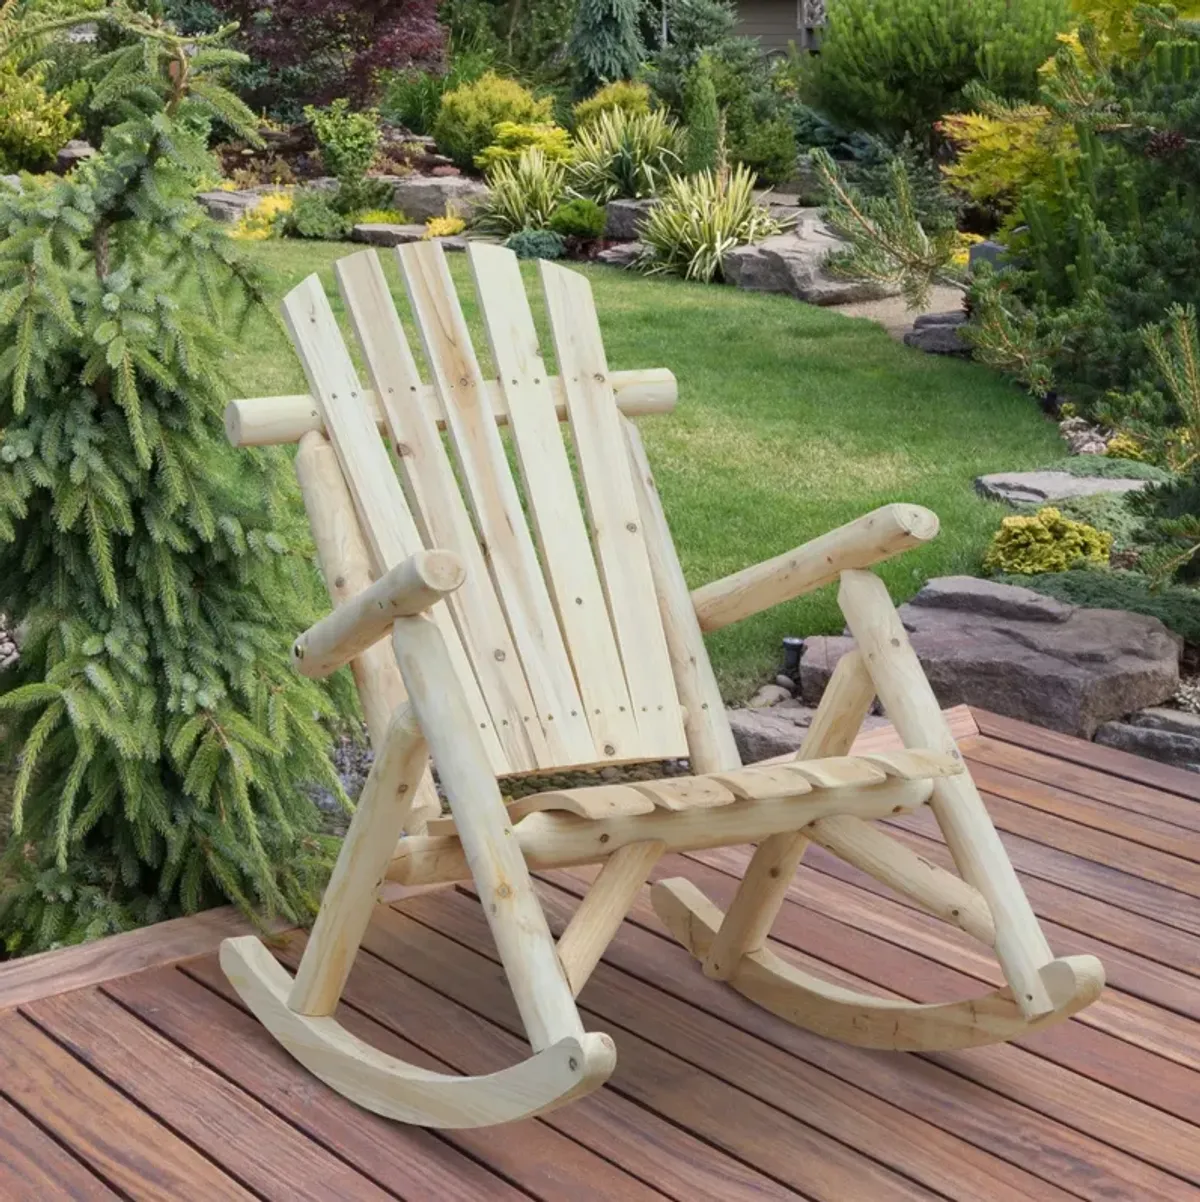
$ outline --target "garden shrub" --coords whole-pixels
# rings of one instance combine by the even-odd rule
[[[340,181],[357,181],[363,178],[371,167],[378,151],[381,136],[378,113],[373,109],[351,110],[347,98],[338,98],[323,110],[307,105],[303,113],[312,126],[326,171]]]
[[[548,159],[539,148],[529,148],[514,162],[501,162],[488,174],[489,194],[476,211],[474,224],[483,231],[501,236],[527,229],[541,230],[547,228],[554,212],[564,199],[567,188],[567,167],[561,161]]]
[[[1140,572],[1113,569],[1109,570],[1081,567],[1061,572],[1036,575],[997,576],[999,582],[1025,587],[1069,603],[1091,608],[1123,610],[1156,618],[1190,644],[1200,644],[1200,590],[1179,585],[1157,588]]]
[[[1156,482],[1165,482],[1171,478],[1171,472],[1154,464],[1121,458],[1114,458],[1098,455],[1073,455],[1046,465],[1037,470],[1063,472],[1079,477],[1092,476],[1114,479],[1146,480]]]
[[[514,80],[502,78],[490,70],[474,82],[464,84],[445,93],[432,133],[439,149],[463,169],[473,168],[476,158],[494,141],[496,127],[502,122],[522,124],[548,123],[553,103],[549,98],[537,99],[530,91]]]
[[[355,214],[355,224],[395,224],[400,225],[409,224],[408,216],[400,209],[387,207],[387,208],[366,209]]]
[[[571,186],[577,193],[602,204],[618,198],[643,198],[655,195],[669,174],[679,169],[683,160],[684,136],[678,125],[662,110],[630,115],[621,110],[609,110],[595,121],[578,131],[575,154],[569,169]]]
[[[687,174],[716,169],[721,149],[721,118],[712,76],[712,65],[708,57],[703,54],[692,71],[687,87],[685,124],[687,149],[683,169]]]
[[[545,157],[550,160],[567,161],[572,157],[573,147],[569,133],[560,126],[545,123],[527,124],[503,121],[495,126],[493,143],[475,157],[475,165],[486,172],[498,163],[516,161],[525,149],[533,147],[540,149]]]
[[[62,95],[48,94],[43,85],[44,72],[39,68],[20,71],[13,63],[0,60],[0,173],[41,170],[51,163],[57,151],[78,131],[79,125],[72,115],[70,101]]]
[[[303,189],[293,193],[291,210],[283,218],[283,230],[288,236],[320,240],[338,240],[345,237],[349,230],[350,223],[346,215],[338,211],[328,193],[317,189]]]
[[[449,55],[446,70],[413,68],[388,73],[384,80],[380,111],[389,121],[402,125],[414,134],[426,136],[432,134],[444,94],[462,85],[475,82],[493,66],[494,55],[485,51],[456,49]]]
[[[1004,518],[984,558],[984,568],[989,571],[1023,575],[1064,571],[1081,563],[1103,565],[1108,563],[1113,541],[1112,535],[1066,517],[1056,507],[1046,507],[1032,515],[1020,515]]]
[[[297,121],[305,104],[326,104],[338,97],[348,97],[358,104],[374,100],[383,71],[440,66],[445,49],[445,31],[438,21],[436,0],[301,0],[265,4],[260,0],[211,0],[224,21],[238,21],[237,43],[252,59],[237,71],[237,88],[250,107],[286,121]]]
[[[334,715],[327,692],[290,669],[289,641],[313,621],[320,592],[286,455],[233,451],[223,434],[222,407],[233,389],[221,376],[238,318],[263,300],[254,272],[225,233],[190,199],[208,158],[201,131],[212,116],[250,134],[256,117],[218,84],[213,71],[228,60],[211,39],[174,34],[143,14],[110,4],[97,19],[116,24],[131,44],[98,86],[136,89],[146,106],[109,131],[99,154],[65,178],[25,195],[0,194],[0,347],[0,608],[25,626],[20,662],[0,676],[3,761],[18,766],[0,906],[0,933],[9,952],[39,950],[230,901],[298,922],[310,915],[315,890],[330,862],[308,786],[319,784],[344,799],[318,718]]]
[[[797,156],[795,136],[790,122],[781,116],[761,121],[753,121],[732,144],[730,149],[733,157],[753,171],[762,185],[779,185],[791,179],[796,172]]]
[[[582,239],[594,239],[603,235],[607,216],[604,208],[592,201],[585,198],[575,198],[557,207],[551,215],[549,222],[549,229],[565,237],[572,237]]]
[[[1131,508],[1126,495],[1111,493],[1099,493],[1079,497],[1065,498],[1055,502],[1055,507],[1067,518],[1083,523],[1113,536],[1113,550],[1120,551],[1134,547],[1141,542],[1143,521]],[[1033,514],[1036,510],[1031,507],[1025,511]]]
[[[291,194],[283,192],[265,194],[252,210],[242,216],[229,233],[236,239],[255,241],[281,236],[284,231],[293,207],[293,200]]]
[[[811,57],[803,78],[803,98],[841,124],[894,137],[907,133],[924,142],[930,138],[933,125],[944,114],[962,109],[964,87],[977,81],[1004,100],[1032,100],[1038,92],[1038,69],[1055,50],[1057,34],[1067,26],[1069,15],[1067,0],[838,0],[830,5],[819,54]]]
[[[565,253],[565,241],[561,235],[547,229],[532,229],[528,228],[512,233],[503,244],[522,259],[543,259],[552,260],[561,258]]]
[[[943,169],[945,178],[954,190],[988,211],[997,221],[1007,217],[1009,226],[1020,222],[1019,203],[1023,194],[1034,185],[1049,189],[1057,183],[1060,160],[1070,176],[1079,150],[1074,130],[1053,119],[1049,110],[1042,105],[1022,104],[1011,106],[985,102],[981,110],[947,115],[940,120],[940,131],[956,150],[956,158]]]
[[[572,118],[575,128],[581,128],[590,124],[599,118],[601,114],[611,110],[620,110],[631,116],[649,112],[651,107],[649,86],[644,83],[625,80],[617,80],[602,87],[588,98],[574,105],[572,109]]]
[[[639,26],[639,0],[578,0],[568,51],[575,94],[579,97],[591,96],[598,88],[616,81],[630,80],[636,72],[645,53]]]
[[[692,176],[679,176],[669,179],[658,203],[649,213],[638,234],[648,251],[642,265],[650,273],[668,272],[703,282],[721,278],[724,255],[736,246],[752,243],[780,232],[781,226],[754,197],[755,176],[740,164],[728,173],[705,171]]]
[[[429,240],[461,234],[466,228],[466,222],[460,217],[453,215],[445,215],[430,218],[425,222],[424,239]]]

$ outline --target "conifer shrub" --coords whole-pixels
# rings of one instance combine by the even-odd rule
[[[507,238],[504,245],[522,259],[543,259],[552,260],[562,258],[566,249],[564,238],[559,234],[547,229],[531,229],[527,228],[514,233]]]
[[[475,157],[475,165],[486,172],[498,163],[516,161],[525,149],[533,147],[539,148],[548,160],[569,161],[574,153],[569,131],[552,123],[537,123],[529,124],[503,121],[495,126],[493,143]]]
[[[649,87],[646,83],[618,80],[602,87],[591,96],[572,107],[572,118],[575,129],[582,128],[597,120],[602,113],[618,108],[630,115],[650,112],[651,96]]]
[[[984,568],[989,571],[1024,575],[1067,570],[1078,565],[1107,565],[1114,537],[1087,524],[1066,517],[1055,507],[1046,507],[1032,515],[1016,515],[1003,520],[984,559]]]
[[[1055,51],[1057,34],[1069,24],[1068,0],[835,0],[830,6],[819,53],[806,64],[802,88],[805,100],[844,125],[892,136],[907,134],[928,140],[935,120],[962,107],[964,87],[978,81],[1004,100],[1032,100],[1038,93],[1038,69]]]
[[[687,149],[683,167],[684,173],[691,174],[704,170],[714,170],[718,166],[721,138],[721,120],[712,73],[712,65],[708,56],[701,56],[689,78],[686,99],[687,103],[685,120]]]
[[[51,163],[55,154],[78,130],[78,122],[72,117],[70,101],[62,95],[48,94],[43,84],[43,71],[38,68],[19,70],[15,64],[0,59],[0,173],[41,170]]]
[[[261,303],[261,289],[234,242],[192,200],[209,162],[201,130],[214,118],[250,136],[255,116],[219,84],[218,72],[237,60],[213,36],[183,36],[120,4],[35,27],[40,33],[89,18],[118,27],[123,38],[96,90],[100,97],[136,93],[141,104],[108,132],[99,154],[66,178],[26,195],[0,194],[0,428],[0,607],[26,628],[19,664],[0,677],[3,759],[17,766],[0,912],[0,933],[9,952],[36,951],[233,900],[246,909],[302,919],[327,860],[307,786],[320,783],[342,797],[318,716],[333,716],[329,694],[290,670],[288,642],[314,618],[317,589],[285,456],[233,451],[224,438],[220,409],[229,392],[220,375],[236,320]]]
[[[462,169],[472,169],[477,156],[493,143],[497,126],[502,122],[525,124],[547,123],[551,120],[552,102],[550,98],[538,99],[527,89],[514,80],[503,78],[490,71],[477,79],[445,93],[432,132],[438,147]]]
[[[638,0],[579,0],[568,48],[576,96],[587,97],[604,85],[630,79],[637,71],[645,51],[640,30],[640,8]]]
[[[558,206],[551,215],[548,229],[565,237],[572,237],[585,240],[598,238],[604,233],[607,217],[605,208],[586,198],[574,198]]]

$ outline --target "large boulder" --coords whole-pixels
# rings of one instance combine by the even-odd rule
[[[743,765],[783,755],[794,755],[801,747],[815,712],[814,708],[789,699],[783,703],[764,708],[734,708],[726,712]],[[870,730],[887,724],[885,719],[876,715],[868,715],[863,724],[863,730]]]
[[[394,183],[393,203],[413,222],[422,223],[431,217],[447,215],[448,210],[468,221],[489,194],[487,184],[461,176],[440,177],[413,175],[397,178]]]
[[[378,246],[393,247],[424,240],[426,226],[415,224],[361,223],[354,226],[351,233],[352,240],[359,241]],[[445,251],[465,251],[468,239],[464,234],[444,236],[437,239]]]
[[[815,209],[800,209],[796,226],[791,230],[751,245],[734,248],[724,256],[723,273],[726,281],[746,290],[785,293],[812,304],[827,305],[876,300],[898,294],[899,288],[874,281],[840,279],[825,271],[825,263],[831,253],[845,248],[846,244],[819,217]]]
[[[1162,707],[1151,707],[1128,716],[1126,720],[1105,723],[1096,731],[1095,742],[1196,772],[1200,772],[1200,715]]]
[[[652,208],[659,202],[653,198],[644,199],[619,199],[608,202],[605,207],[606,221],[604,232],[604,238],[618,241],[634,241],[638,238],[641,225]]]
[[[1090,740],[1101,724],[1172,697],[1178,686],[1180,641],[1157,619],[1124,611],[1077,607],[1023,588],[966,577],[951,577],[930,581],[914,600],[900,608],[900,616],[942,706],[966,703]],[[819,699],[838,660],[855,646],[850,637],[815,637],[807,640],[800,670],[801,697],[810,705]]]
[[[259,203],[261,196],[258,191],[235,191],[215,190],[198,194],[196,199],[207,212],[210,217],[219,222],[232,224],[236,222]]]
[[[646,250],[646,245],[638,241],[630,242],[617,242],[598,253],[595,257],[598,262],[623,268],[632,268],[639,262]]]
[[[1102,493],[1123,494],[1145,488],[1147,480],[1113,478],[1098,476],[1076,476],[1066,472],[1054,471],[1028,471],[1022,472],[999,473],[978,477],[975,482],[976,490],[986,498],[1003,501],[1013,505],[1026,504],[1049,504],[1066,499]]]

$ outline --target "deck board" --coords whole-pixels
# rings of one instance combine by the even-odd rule
[[[1096,952],[1105,962],[1110,984],[1100,1002],[1066,1024],[1001,1047],[925,1055],[872,1052],[833,1043],[791,1026],[702,975],[690,957],[664,934],[643,892],[580,998],[586,1026],[614,1035],[619,1069],[604,1090],[537,1120],[484,1131],[432,1132],[397,1125],[364,1112],[314,1080],[265,1034],[225,982],[213,954],[221,937],[245,928],[226,910],[0,968],[0,1198],[411,1199],[573,1202],[746,1202],[770,1199],[991,1202],[1196,1202],[1200,1183],[1200,778],[992,715],[955,712],[964,752],[1056,952]],[[525,1055],[520,1025],[476,898],[464,887],[423,893],[379,907],[338,1015],[349,1030],[385,1051],[441,1071],[489,1072]],[[995,963],[968,939],[815,846],[794,881],[773,933],[784,955],[852,986],[920,1000],[967,996],[1000,981]],[[750,851],[729,847],[664,859],[654,876],[687,875],[721,904],[728,900]],[[595,869],[540,873],[537,883],[553,931],[561,932]],[[893,833],[937,863],[949,858],[926,814],[892,820]],[[306,937],[282,934],[276,953],[294,967]]]

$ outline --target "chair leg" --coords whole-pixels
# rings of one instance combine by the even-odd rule
[[[705,974],[715,979],[728,980],[745,954],[762,949],[809,841],[800,831],[769,836],[756,849],[739,888],[703,960]],[[798,757],[806,760],[847,753],[875,699],[875,689],[858,653],[853,651],[838,662]]]
[[[588,1043],[597,1071],[615,1061],[608,1036],[586,1035],[551,934],[485,752],[462,694],[453,684],[455,678],[446,646],[435,624],[424,617],[402,618],[394,624],[393,647],[409,696],[418,715],[452,811],[458,835],[531,1045],[536,1052],[567,1039]]]
[[[330,880],[288,998],[289,1007],[299,1015],[322,1016],[334,1013],[377,900],[377,892],[427,769],[427,746],[410,705],[397,708],[374,762]]]
[[[660,839],[625,845],[608,858],[559,939],[557,947],[558,955],[573,995],[578,995],[623,921],[634,898],[665,849],[665,844]]]
[[[1056,1006],[1042,973],[1055,959],[969,773],[936,780],[930,803],[962,878],[982,894],[995,921],[995,951],[1021,1011],[1028,1019],[1051,1013]],[[842,573],[838,601],[890,720],[907,746],[959,755],[954,739],[882,580],[871,572],[855,570]]]

